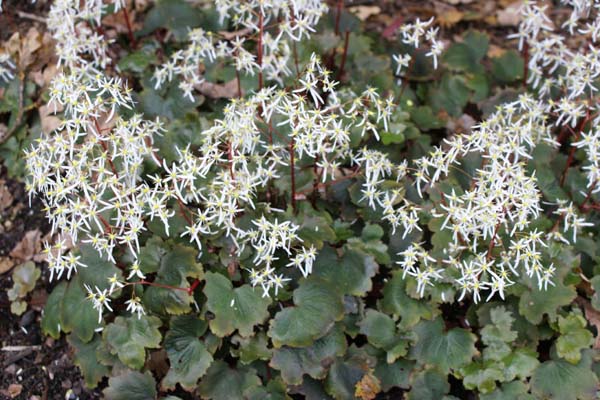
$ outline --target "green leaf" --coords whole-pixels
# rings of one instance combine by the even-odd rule
[[[178,382],[184,389],[191,391],[194,389],[199,378],[203,376],[206,372],[213,360],[212,356],[207,350],[204,344],[199,338],[206,330],[206,322],[199,320],[195,315],[188,315],[184,316],[176,316],[171,319],[170,328],[165,337],[164,348],[166,349],[170,363],[169,371],[162,381],[162,387],[173,390]]]
[[[489,35],[480,31],[473,30],[469,30],[464,36],[463,41],[468,47],[472,54],[475,59],[479,62],[484,58],[487,53],[489,45]]]
[[[400,359],[390,364],[385,361],[378,362],[375,371],[375,375],[380,379],[382,390],[385,392],[394,387],[398,387],[403,389],[407,389],[410,387],[409,380],[415,365],[414,361],[404,359]]]
[[[43,315],[41,321],[41,327],[43,333],[50,336],[55,339],[59,339],[61,331],[60,310],[67,287],[67,282],[63,281],[54,288],[48,297],[45,305]]]
[[[556,346],[557,354],[572,364],[577,364],[581,358],[581,350],[590,347],[593,343],[593,333],[586,329],[587,323],[580,310],[575,309],[565,317],[561,316],[558,317],[558,324],[561,335],[556,342]]]
[[[267,336],[264,332],[260,332],[252,337],[243,337],[239,335],[236,335],[231,338],[231,343],[237,345],[237,349],[232,347],[231,352],[232,356],[239,358],[240,362],[247,365],[257,360],[270,360],[272,357],[272,350],[268,347],[269,343]]]
[[[170,245],[166,242],[163,246],[163,251],[150,252],[146,252],[143,260],[144,266],[140,265],[140,268],[148,268],[152,269],[152,265],[156,262],[155,257],[160,257],[160,262],[154,282],[158,284],[167,285],[182,288],[189,288],[190,284],[188,278],[202,279],[203,273],[202,266],[196,260],[197,250],[190,247],[179,245]],[[191,311],[191,305],[194,301],[193,296],[182,290],[176,290],[152,286],[146,289],[143,296],[143,304],[151,311],[155,313],[162,314],[180,315]]]
[[[518,349],[503,359],[505,381],[511,381],[517,378],[524,380],[532,375],[533,371],[537,368],[540,363],[537,358],[538,358],[537,352],[531,349]]]
[[[334,248],[327,246],[320,251],[315,261],[313,268],[313,275],[318,276],[331,283],[340,293],[361,296],[371,290],[372,285],[371,278],[376,274],[378,267],[373,258],[361,251],[346,248],[340,258]]]
[[[410,357],[421,364],[430,365],[434,365],[443,372],[447,373],[451,370],[458,369],[468,364],[477,352],[475,345],[476,337],[468,331],[460,328],[455,328],[445,332],[442,318],[437,318],[432,321],[422,321],[413,328],[417,338],[416,344],[410,349]]]
[[[407,400],[439,400],[450,390],[450,386],[447,380],[446,374],[441,373],[435,369],[430,369],[418,372],[412,376],[411,382],[411,389],[407,396]]]
[[[544,315],[548,315],[549,319],[552,320],[556,318],[558,308],[569,304],[576,298],[576,289],[572,286],[566,286],[560,282],[556,282],[556,286],[548,286],[548,290],[540,290],[536,287],[530,289],[521,295],[519,303],[519,313],[534,325],[540,324]]]
[[[475,362],[460,370],[463,377],[463,384],[466,389],[471,390],[476,389],[483,394],[492,392],[496,387],[496,381],[502,381],[504,377],[504,374],[502,370],[502,365],[494,362],[490,363],[482,364],[478,362]]]
[[[336,399],[351,399],[355,398],[356,386],[367,373],[363,362],[361,359],[351,358],[346,360],[338,358],[332,365],[326,379],[326,391]]]
[[[342,330],[334,328],[331,332],[322,338],[315,341],[311,346],[302,348],[293,348],[285,346],[275,350],[269,365],[273,368],[281,371],[281,375],[285,382],[290,385],[298,385],[302,383],[303,374],[307,374],[316,379],[323,379],[329,367],[334,361],[336,356],[341,356],[345,353],[347,346],[346,339]]]
[[[366,310],[364,319],[359,322],[360,329],[360,333],[366,335],[369,343],[378,348],[386,349],[394,345],[396,341],[396,330],[395,323],[392,318],[385,314],[372,309]]]
[[[220,337],[225,337],[237,330],[241,336],[247,337],[253,335],[253,330],[254,326],[263,322],[268,316],[268,307],[271,301],[270,297],[262,297],[261,292],[246,284],[238,288],[233,289],[231,281],[219,273],[208,272],[205,277],[206,283],[204,290],[207,300],[207,308],[214,314],[214,318],[209,321],[210,328],[213,333]]]
[[[293,294],[294,307],[288,307],[278,312],[270,323],[269,334],[276,348],[285,345],[295,347],[302,347],[311,345],[313,341],[325,335],[335,322],[343,318],[344,309],[341,295],[336,292],[335,287],[315,276],[311,276],[307,279],[301,280],[299,286]]]
[[[598,379],[591,369],[591,357],[587,354],[576,366],[564,360],[552,360],[542,363],[536,370],[531,380],[531,385],[532,393],[537,398],[563,400],[585,400],[597,399],[596,395],[598,388]]]
[[[434,107],[436,112],[443,110],[452,116],[458,117],[462,114],[464,106],[467,104],[470,95],[470,91],[465,82],[464,77],[449,74],[445,74],[442,78],[437,88],[433,93],[431,103]]]
[[[495,390],[491,393],[487,394],[482,394],[480,397],[481,400],[536,400],[532,395],[528,394],[528,389],[527,385],[522,382],[518,381],[513,382],[505,383],[500,387]]]
[[[135,51],[137,52],[130,53],[121,58],[118,64],[119,68],[124,71],[131,71],[137,73],[142,73],[148,66],[156,61],[156,57],[154,54],[144,51]]]
[[[481,336],[482,340],[487,346],[484,352],[484,358],[498,361],[510,353],[512,348],[507,344],[513,342],[519,334],[511,329],[514,319],[509,311],[507,311],[505,307],[502,306],[491,309],[490,313],[491,319],[491,324],[486,325],[481,331]]]
[[[400,330],[405,330],[414,326],[422,319],[431,319],[437,311],[433,310],[432,307],[423,301],[414,299],[408,296],[406,292],[406,282],[402,277],[402,271],[397,271],[393,273],[392,279],[387,282],[383,289],[383,299],[380,304],[381,310],[384,312],[401,318],[399,326]]]
[[[198,386],[199,392],[203,399],[222,400],[246,400],[249,392],[255,388],[261,386],[261,380],[255,373],[254,369],[244,366],[232,369],[224,362],[220,360],[216,360],[210,367]]]
[[[95,388],[101,379],[109,374],[109,369],[98,361],[97,355],[97,351],[101,341],[101,337],[97,336],[91,341],[87,343],[83,342],[74,335],[69,335],[67,338],[68,343],[75,349],[74,356],[74,364],[79,367],[84,377],[85,383],[88,388]]]
[[[81,257],[80,261],[88,267],[78,269],[78,274],[81,282],[86,284],[93,288],[97,287],[101,290],[107,289],[110,287],[109,278],[116,274],[119,280],[123,280],[122,271],[111,262],[102,258],[92,246],[87,244],[79,247]]]
[[[80,275],[78,274],[70,281],[63,297],[60,312],[61,329],[66,333],[73,332],[82,342],[87,342],[91,340],[96,329],[100,327],[98,320],[98,312],[94,309],[91,301],[87,298],[87,294],[80,283]]]
[[[117,354],[119,358],[124,364],[133,369],[138,369],[142,368],[145,362],[146,356],[145,348],[159,348],[162,336],[158,329],[161,325],[161,321],[157,317],[141,315],[141,317],[131,316],[126,318],[122,317],[117,317],[114,322],[108,325],[103,332],[103,337],[114,349],[113,354]]]
[[[108,387],[102,392],[107,400],[152,400],[157,398],[157,392],[155,386],[155,382],[152,376],[149,372],[143,374],[136,371],[126,371],[126,372],[118,376],[110,378]]]
[[[510,83],[523,78],[524,64],[523,58],[515,50],[508,50],[499,57],[492,59],[492,73],[497,80],[502,83]]]
[[[418,127],[419,129],[424,130],[438,129],[444,126],[444,122],[435,115],[434,114],[432,109],[428,106],[421,106],[417,107],[413,107],[410,111],[411,118]]]
[[[596,310],[600,310],[600,275],[598,275],[594,277],[590,280],[593,290],[594,288],[594,293],[591,299],[591,304]]]

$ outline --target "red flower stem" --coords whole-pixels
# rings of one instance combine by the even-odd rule
[[[289,147],[290,159],[291,186],[291,202],[293,210],[296,212],[296,196],[295,173],[295,141],[293,136],[290,141]]]
[[[258,77],[258,82],[259,90],[263,89],[263,76],[262,72],[263,54],[263,29],[264,31],[263,22],[263,16],[261,12],[259,12],[259,27],[258,48],[257,61],[259,66]]]
[[[195,279],[191,286],[187,289],[189,295],[192,295],[194,291],[199,285],[200,281],[199,279]]]
[[[341,79],[342,79],[346,62],[348,50],[349,40],[349,36],[350,32],[346,30],[345,35],[344,46],[342,56],[340,67],[338,71],[337,81],[341,81]]]
[[[126,4],[123,8],[123,12],[128,32],[128,36],[131,43],[131,48],[135,48],[137,47],[137,43],[134,36],[130,18],[127,8]]]
[[[343,3],[344,0],[338,0],[336,6],[337,14],[336,12],[335,27],[335,34],[338,35],[339,35],[340,31],[339,29],[340,25],[341,13],[342,13]]]

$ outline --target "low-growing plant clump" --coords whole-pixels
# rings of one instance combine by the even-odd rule
[[[53,232],[43,251],[51,280],[58,280],[48,299],[40,326],[55,339],[65,333],[89,387],[103,387],[108,399],[198,398],[217,399],[309,398],[506,399],[594,399],[598,393],[600,305],[598,216],[600,209],[600,119],[598,108],[600,5],[593,0],[563,0],[551,19],[549,6],[528,0],[519,7],[520,24],[507,35],[509,48],[491,53],[488,33],[468,28],[456,41],[443,34],[435,18],[405,17],[381,35],[364,31],[361,21],[341,1],[297,0],[203,1],[157,0],[140,12],[141,29],[134,29],[133,4],[122,0],[53,0],[45,23],[54,43],[58,68],[43,99],[59,119],[52,133],[26,132],[19,137],[25,147],[12,169],[24,163],[27,193],[42,200]],[[0,55],[0,78],[4,83],[12,132],[22,126],[25,63],[21,52],[8,50]],[[123,18],[125,31],[110,41],[103,27],[107,18]],[[23,310],[31,281],[13,287],[15,310]]]

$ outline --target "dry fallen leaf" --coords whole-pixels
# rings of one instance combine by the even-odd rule
[[[6,185],[4,180],[0,180],[0,211],[4,210],[12,205],[14,199],[7,185]]]
[[[119,34],[128,33],[128,29],[126,20],[123,12],[119,12],[117,13],[109,14],[102,19],[102,25],[105,27],[114,28]],[[132,31],[134,32],[141,29],[143,26],[141,22],[136,22],[136,11],[132,10],[128,12]]]
[[[17,244],[9,254],[11,257],[19,259],[25,261],[31,260],[36,254],[40,253],[41,249],[41,232],[37,229],[26,232],[24,236],[21,241]]]
[[[595,339],[593,349],[600,349],[600,312],[593,308],[590,302],[585,299],[586,298],[581,297],[577,297],[575,301],[582,307],[583,307],[585,316],[589,323],[591,325],[595,326],[598,333]]]
[[[521,20],[521,16],[520,9],[522,5],[522,1],[517,1],[510,4],[510,5],[503,9],[498,10],[496,14],[498,24],[504,26],[517,26]]]
[[[11,398],[14,398],[20,395],[22,391],[22,385],[18,384],[10,384],[8,388],[8,393]]]
[[[59,127],[61,123],[61,119],[54,114],[54,108],[47,105],[39,106],[39,112],[41,123],[42,132],[46,134],[50,134]],[[56,111],[61,111],[60,109]]]
[[[381,390],[380,382],[379,379],[369,372],[363,376],[361,380],[355,385],[355,396],[363,400],[373,400]]]
[[[364,5],[366,6],[359,6],[351,7],[350,6],[349,11],[353,13],[362,21],[363,21],[367,20],[370,16],[375,15],[381,13],[381,8],[378,6],[368,6]]]
[[[224,84],[216,84],[206,81],[201,84],[196,86],[196,88],[199,92],[207,97],[215,99],[218,98],[233,98],[238,96],[238,89],[237,80],[234,79]]]
[[[436,21],[443,27],[450,27],[461,21],[465,14],[454,7],[441,3],[435,3],[435,12],[437,16]]]
[[[8,257],[0,257],[0,275],[9,271],[13,268],[16,264],[13,260]]]
[[[487,54],[488,58],[496,58],[502,56],[506,51],[506,49],[505,49],[493,44],[491,44],[488,49]]]
[[[473,2],[475,0],[444,0],[445,2],[453,5],[462,4],[468,4]]]

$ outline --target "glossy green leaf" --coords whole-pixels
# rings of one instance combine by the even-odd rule
[[[598,379],[591,369],[591,359],[588,354],[576,366],[564,360],[552,360],[542,363],[535,371],[531,379],[531,384],[532,394],[539,398],[557,400],[582,400],[595,399],[598,389]]]
[[[157,393],[154,379],[150,373],[142,373],[135,371],[127,371],[119,375],[111,378],[110,377],[108,387],[103,391],[104,397],[108,400],[153,400],[157,398]]]
[[[337,293],[335,286],[315,276],[301,281],[299,286],[293,293],[294,306],[285,308],[277,313],[270,323],[269,334],[276,348],[285,345],[296,347],[302,347],[311,345],[313,341],[325,335],[333,325],[335,321],[342,320],[344,309],[341,295]]]
[[[101,336],[96,336],[92,341],[85,343],[73,335],[69,335],[67,339],[69,344],[74,348],[74,364],[79,367],[83,375],[85,383],[88,388],[93,388],[100,382],[103,377],[109,375],[109,369],[98,361],[97,353],[101,340]]]
[[[417,338],[417,343],[410,349],[410,357],[423,365],[432,365],[446,373],[464,366],[470,362],[472,358],[477,352],[475,345],[476,337],[468,331],[460,328],[454,328],[448,331],[444,332],[444,324],[442,318],[437,318],[432,321],[422,321],[413,328]]]
[[[192,391],[196,386],[198,379],[204,375],[213,360],[212,356],[207,350],[204,344],[199,338],[206,330],[206,323],[191,315],[177,316],[171,319],[169,331],[165,335],[164,346],[167,352],[169,358],[170,366],[169,371],[162,381],[162,387],[173,390],[178,382],[185,390]]]
[[[133,369],[139,369],[143,367],[146,359],[146,348],[158,348],[162,339],[162,335],[158,329],[161,325],[161,321],[156,317],[143,315],[139,319],[135,316],[123,317],[117,317],[113,323],[107,325],[103,333],[103,338],[113,347],[113,354],[117,354],[119,358],[124,364]]]
[[[249,285],[244,285],[238,288],[233,288],[231,281],[221,274],[209,272],[205,277],[206,283],[204,288],[204,292],[207,298],[207,308],[214,314],[214,318],[209,321],[209,325],[212,332],[219,337],[224,337],[233,333],[236,329],[241,336],[252,336],[254,326],[261,323],[268,317],[268,313],[267,309],[272,300],[268,297],[263,297],[259,288],[253,288]]]
[[[302,383],[302,379],[304,374],[308,375],[315,379],[323,379],[329,367],[334,361],[336,356],[341,356],[345,353],[347,345],[345,337],[341,329],[333,329],[330,333],[314,342],[311,346],[300,348],[295,348],[284,346],[274,351],[273,356],[270,362],[271,367],[280,371],[285,382],[290,385],[297,385]]]
[[[203,399],[222,400],[246,400],[250,391],[255,388],[261,385],[260,379],[256,374],[254,370],[248,367],[242,367],[234,369],[230,368],[225,362],[218,360],[211,365],[206,374],[201,380],[198,389],[200,395]]]
[[[581,358],[581,350],[588,348],[593,344],[593,333],[586,329],[587,323],[580,310],[576,309],[570,313],[566,317],[558,316],[558,324],[561,335],[557,340],[556,345],[557,354],[572,364],[577,364]]]
[[[54,288],[47,299],[41,321],[41,327],[43,333],[50,336],[56,340],[60,337],[61,329],[60,311],[62,303],[68,284],[63,281]]]

